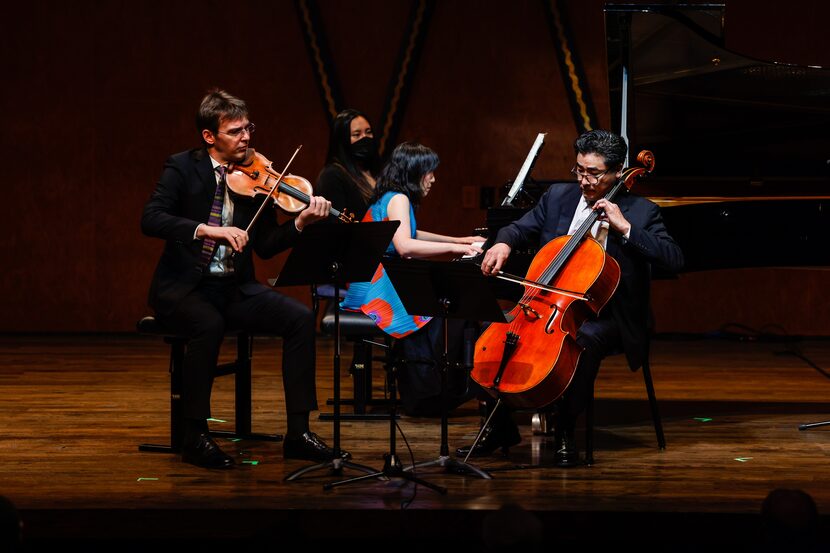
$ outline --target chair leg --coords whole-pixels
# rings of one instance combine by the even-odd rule
[[[225,438],[258,440],[279,442],[284,438],[280,434],[261,434],[252,432],[252,374],[251,365],[253,342],[253,335],[246,332],[240,332],[237,336],[237,357],[233,365],[232,371],[235,377],[235,431],[210,430],[211,435]],[[218,368],[218,374],[229,374],[224,367]]]
[[[170,382],[170,445],[144,443],[138,446],[139,451],[152,452],[177,453],[181,451],[184,434],[184,420],[182,399],[182,368],[185,350],[185,340],[170,338],[165,340],[171,345],[171,350],[169,366]]]
[[[252,405],[251,365],[253,338],[249,333],[239,333],[237,337],[237,354],[235,376],[235,423],[236,433],[240,435],[247,435],[251,433]]]
[[[649,401],[653,423],[657,437],[658,447],[662,450],[666,448],[666,444],[662,424],[661,418],[659,414],[656,397],[654,390],[650,368],[648,355],[643,363],[642,370]]]
[[[367,339],[358,339],[354,342],[353,355],[350,371],[353,381],[353,399],[340,399],[340,405],[352,405],[354,410],[350,413],[340,413],[340,420],[349,420],[380,421],[385,422],[389,418],[387,413],[368,412],[367,407],[387,404],[386,400],[372,399],[372,387],[373,361],[377,358],[373,355],[372,342]],[[318,416],[320,420],[329,421],[334,419],[333,413],[322,413]],[[327,404],[332,405],[335,401],[331,398],[327,400]]]
[[[659,412],[650,369],[649,356],[648,353],[642,366],[642,370],[650,406],[651,414],[657,438],[659,450],[665,450],[666,444],[661,419]],[[586,451],[585,464],[590,465],[594,464],[593,451],[594,404],[594,385],[592,382],[588,403],[585,412],[585,433]]]
[[[237,359],[233,362],[220,365],[216,369],[215,376],[221,376],[233,373],[235,377],[235,431],[210,430],[210,434],[221,437],[273,441],[278,442],[283,439],[281,434],[252,434],[252,394],[251,367],[253,336],[244,332],[237,335]],[[168,336],[165,341],[171,345],[170,366],[170,444],[140,444],[137,448],[141,451],[154,452],[177,453],[181,451],[184,435],[184,418],[182,400],[183,387],[182,370],[187,340]]]
[[[351,369],[353,380],[353,390],[354,404],[353,409],[355,414],[365,414],[367,403],[367,366],[370,367],[372,358],[371,346],[361,340],[354,343],[353,358]]]
[[[591,383],[590,389],[590,393],[585,413],[585,452],[585,464],[590,466],[594,464],[593,451],[593,440],[594,418],[594,383]]]
[[[180,451],[183,444],[185,422],[184,417],[182,398],[183,382],[183,365],[185,350],[185,343],[182,341],[175,341],[171,347],[171,364],[170,368],[171,390],[171,404],[170,408],[171,414],[171,448],[176,452]]]

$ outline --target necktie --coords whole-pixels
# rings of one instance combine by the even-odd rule
[[[227,168],[221,165],[214,168],[219,175],[219,180],[216,187],[208,223],[207,221],[208,226],[220,226],[225,193],[226,175]],[[203,242],[200,261],[202,266],[207,266],[213,254],[216,243],[214,239],[206,238]]]

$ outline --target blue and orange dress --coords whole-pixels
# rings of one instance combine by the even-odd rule
[[[408,315],[381,262],[376,269],[371,281],[350,283],[347,293],[341,304],[342,309],[362,312],[371,318],[379,328],[394,338],[403,338],[419,330],[430,321],[432,317]],[[392,198],[401,193],[391,191],[385,193],[382,197],[370,206],[362,220],[364,222],[389,221],[388,206]],[[410,203],[410,228],[412,238],[416,237],[416,222],[413,208]],[[397,256],[394,245],[391,241],[384,255]]]

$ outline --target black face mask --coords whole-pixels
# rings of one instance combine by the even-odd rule
[[[373,137],[366,136],[355,142],[350,144],[350,150],[353,157],[359,161],[365,163],[374,159],[377,155],[377,146]]]

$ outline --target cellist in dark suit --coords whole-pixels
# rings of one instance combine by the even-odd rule
[[[579,456],[574,439],[575,419],[586,407],[602,359],[610,353],[623,351],[632,370],[638,369],[643,363],[648,341],[649,295],[652,264],[677,272],[683,265],[683,254],[665,228],[658,206],[645,198],[629,193],[618,195],[614,204],[603,197],[621,176],[627,148],[624,138],[608,131],[595,130],[582,134],[575,142],[576,163],[572,171],[578,182],[552,184],[534,208],[516,221],[500,230],[494,244],[485,254],[481,267],[485,275],[494,275],[502,268],[513,249],[528,245],[543,246],[556,237],[572,234],[594,209],[602,213],[590,233],[619,264],[621,271],[619,284],[610,301],[597,317],[584,322],[577,333],[577,344],[585,349],[580,356],[573,379],[563,395],[552,405],[556,445],[555,463],[561,467],[579,464]],[[483,455],[518,444],[521,439],[517,428],[506,410],[499,409],[472,454]],[[457,455],[465,456],[471,447],[467,446],[457,449]]]
[[[260,331],[283,336],[283,376],[288,428],[283,446],[285,458],[329,460],[334,452],[309,427],[309,412],[317,409],[315,375],[315,319],[309,307],[256,281],[252,253],[267,259],[292,246],[305,226],[328,216],[331,204],[322,197],[312,197],[308,206],[295,218],[279,224],[273,208],[263,212],[249,232],[245,231],[261,204],[252,198],[236,196],[225,185],[225,176],[235,163],[244,161],[254,127],[249,120],[245,101],[218,89],[204,96],[195,121],[204,146],[170,156],[160,178],[144,209],[141,224],[144,234],[165,240],[165,247],[151,283],[149,303],[162,323],[188,339],[183,365],[183,408],[185,419],[182,460],[206,468],[229,468],[236,463],[210,438],[206,419],[210,417],[210,396],[219,349],[226,329]]]

